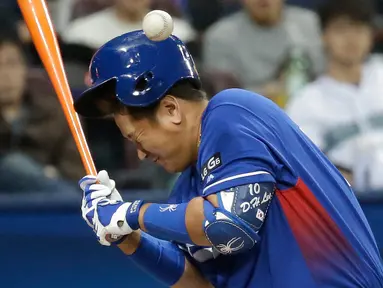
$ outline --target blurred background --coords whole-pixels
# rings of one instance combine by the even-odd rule
[[[48,4],[58,34],[67,75],[74,97],[86,89],[89,80],[87,70],[92,54],[105,42],[121,34],[141,28],[141,20],[149,10],[160,9],[169,12],[175,20],[174,34],[186,43],[194,57],[205,89],[211,97],[222,89],[240,87],[255,91],[276,102],[326,154],[352,184],[382,251],[383,245],[383,93],[383,1],[379,0],[117,0],[49,0]],[[80,207],[81,195],[77,182],[85,173],[56,96],[33,46],[31,39],[15,0],[0,0],[0,267],[1,287],[98,287],[123,285],[128,279],[132,287],[161,287],[154,280],[140,271],[115,248],[105,248],[98,244],[89,228],[81,218]],[[122,138],[113,121],[82,119],[84,130],[98,170],[106,169],[115,181],[125,200],[143,199],[160,202],[165,201],[177,175],[170,175],[158,167],[146,162],[139,163],[134,146]]]

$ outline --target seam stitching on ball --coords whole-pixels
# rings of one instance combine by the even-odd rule
[[[160,14],[157,15],[160,15],[164,22],[164,26],[162,30],[158,33],[156,35],[154,38],[158,38],[159,37],[167,30],[168,26],[168,22],[164,16]]]

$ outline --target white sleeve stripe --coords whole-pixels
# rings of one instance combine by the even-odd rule
[[[214,183],[207,186],[203,189],[203,195],[209,189],[217,185],[222,183],[240,178],[252,176],[264,174],[271,174],[265,171],[255,171],[257,172],[252,172],[248,173],[240,174],[222,179]]]

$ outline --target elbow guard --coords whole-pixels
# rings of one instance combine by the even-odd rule
[[[222,254],[235,254],[244,252],[250,250],[260,239],[258,232],[262,225],[265,219],[267,211],[274,193],[275,184],[266,182],[240,186],[229,190],[218,193],[219,205],[218,209],[209,202],[204,200],[204,211],[205,215],[204,230],[206,237],[213,247]]]
[[[233,254],[243,252],[252,248],[260,239],[256,232],[247,225],[225,210],[212,206],[209,201],[204,201],[204,208],[206,219],[204,225],[204,230],[206,237],[213,247],[218,250],[222,254]]]

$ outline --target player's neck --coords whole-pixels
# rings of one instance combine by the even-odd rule
[[[363,63],[358,64],[348,65],[341,64],[343,63],[330,62],[328,66],[327,72],[328,76],[340,82],[342,82],[354,84],[359,84],[362,76]]]
[[[198,158],[198,152],[200,144],[201,138],[201,126],[202,116],[208,104],[208,103],[207,99],[206,101],[197,102],[192,104],[196,106],[193,110],[194,112],[190,119],[191,127],[191,134],[193,138],[191,141],[192,145],[193,145],[192,149],[193,153],[193,158],[196,162]]]

